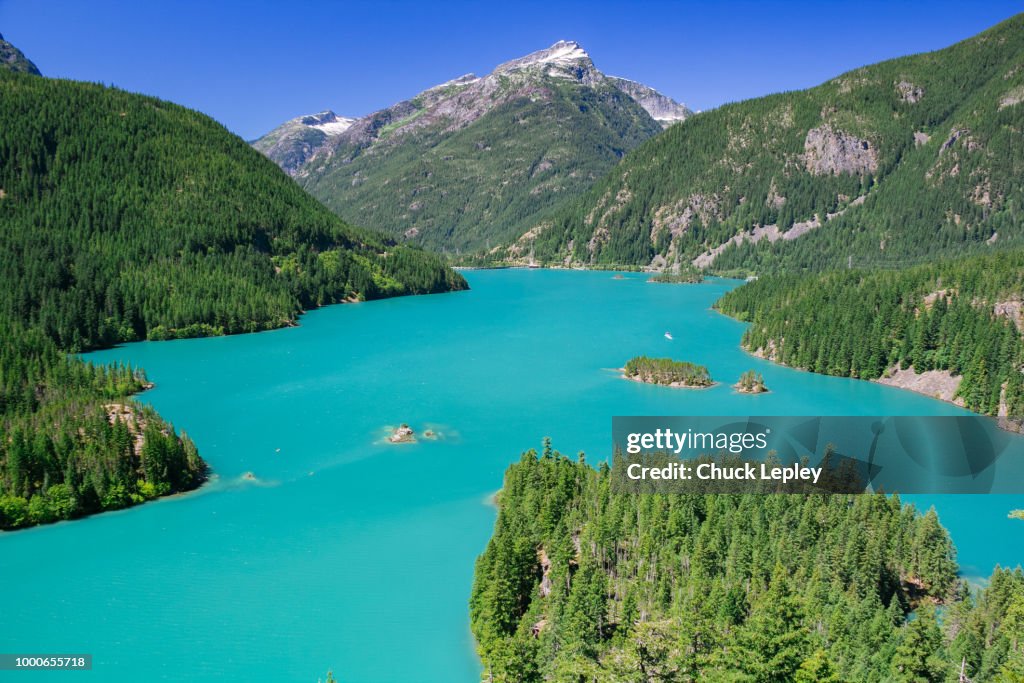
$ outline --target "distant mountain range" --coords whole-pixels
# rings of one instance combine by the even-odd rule
[[[644,84],[602,74],[582,47],[575,42],[561,41],[551,47],[502,64],[484,77],[468,74],[429,89],[408,100],[355,120],[343,118],[330,111],[290,120],[253,143],[328,207],[358,224],[377,229],[441,250],[468,250],[495,244],[521,234],[557,205],[582,192],[617,163],[624,154],[672,123],[685,120],[692,111]]]
[[[625,264],[755,271],[857,265],[904,266],[940,255],[982,252],[1024,241],[1024,15],[1018,15],[973,38],[937,52],[896,59],[848,72],[815,88],[744,101],[697,115],[640,146],[582,196],[549,218],[532,223],[507,247],[495,250],[492,257],[572,264]]]
[[[40,75],[40,71],[33,62],[26,57],[19,49],[6,40],[0,34],[0,70],[29,73],[36,75]]]

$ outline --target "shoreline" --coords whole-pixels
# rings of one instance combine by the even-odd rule
[[[449,266],[454,270],[458,271],[515,270],[548,270],[594,272],[619,272],[642,273],[658,273],[663,272],[636,265],[592,266],[553,265],[503,264],[495,264],[493,265]]]
[[[452,269],[458,271],[541,270],[575,272],[608,272],[631,273],[653,275],[664,274],[663,270],[652,269],[648,266],[642,266],[631,264],[606,265],[594,264],[589,266],[556,264],[547,265],[507,264],[495,264],[493,265],[450,265]],[[733,280],[741,284],[745,283],[746,279],[741,276],[722,274],[709,271],[703,273],[703,279],[699,282],[661,283],[665,284],[708,284],[709,279],[722,280]]]
[[[904,391],[908,391],[940,402],[960,408],[972,415],[987,417],[998,420],[998,416],[985,415],[970,410],[952,400],[947,400],[941,397],[919,391],[915,389],[881,381],[882,378],[872,379],[854,378],[815,372],[804,368],[797,367],[775,360],[757,352],[749,349],[743,345],[741,340],[738,346],[740,350],[752,357],[798,372],[802,372],[820,376],[868,382]],[[742,321],[721,311],[716,306],[712,305],[711,310],[732,321],[744,325],[750,325],[750,321]],[[1014,430],[1003,430],[1012,432]]]
[[[940,402],[960,408],[973,415],[997,419],[999,416],[986,415],[969,410],[955,399],[948,399],[942,396],[892,382],[885,381],[885,377],[870,379],[855,377],[846,377],[838,375],[832,375],[794,366],[778,361],[745,347],[741,343],[739,347],[743,352],[753,357],[793,371],[806,373],[823,377],[831,377],[871,383],[903,391],[907,391]],[[920,376],[924,374],[914,372]]]
[[[64,524],[74,524],[81,521],[122,513],[127,513],[135,509],[159,502],[169,502],[195,496],[218,491],[217,485],[221,481],[219,475],[215,473],[208,473],[196,487],[164,494],[122,507],[118,508],[102,510],[66,519],[61,519],[49,522],[38,523],[7,529],[0,529],[0,537],[11,534],[20,534],[54,527]]]
[[[166,339],[151,339],[145,338],[118,342],[113,344],[88,348],[78,352],[62,352],[81,359],[85,355],[122,348],[129,344],[152,343],[160,343],[201,339],[214,339],[279,332],[300,327],[301,318],[309,314],[335,306],[355,304],[363,304],[405,298],[428,296],[457,294],[462,292],[471,291],[467,282],[467,288],[444,291],[402,294],[371,299],[356,299],[348,298],[338,301],[310,307],[299,311],[293,320],[284,321],[273,326],[251,331],[242,331],[217,334],[201,334],[183,337],[170,337]]]
[[[793,371],[806,373],[824,377],[831,377],[872,383],[903,391],[907,391],[945,404],[957,407],[974,416],[990,418],[997,421],[1000,425],[1000,429],[1012,433],[1021,433],[1016,430],[1003,427],[999,416],[982,414],[971,410],[956,402],[956,399],[947,399],[909,387],[883,381],[883,378],[867,379],[825,374],[783,363],[751,350],[747,348],[740,342],[739,347],[741,351],[753,357]],[[750,324],[723,313],[718,308],[711,308],[720,315],[741,324]]]

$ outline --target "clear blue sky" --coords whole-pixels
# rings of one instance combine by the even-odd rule
[[[497,64],[565,38],[580,42],[603,72],[644,82],[698,110],[738,99],[814,85],[848,69],[895,56],[939,48],[972,35],[1024,9],[1024,0],[974,2],[874,0],[851,2],[714,2],[510,1],[502,2],[301,1],[135,0],[0,0],[0,32],[35,61],[45,75],[108,83],[130,90],[156,95],[204,111],[247,139],[260,135],[287,118],[330,108],[343,115],[362,115],[411,96],[428,87],[467,72],[486,73]]]

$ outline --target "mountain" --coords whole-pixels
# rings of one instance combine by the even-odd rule
[[[321,206],[268,160],[210,118],[167,102],[96,85],[0,73],[0,274],[0,316],[40,327],[64,349],[78,349],[137,339],[250,331],[291,324],[300,310],[343,300],[451,290],[465,287],[464,280],[431,254],[397,245],[375,233],[351,227]]]
[[[34,63],[29,60],[21,51],[5,39],[0,34],[0,71],[4,70],[9,71],[27,73],[40,76],[40,72]]]
[[[505,63],[483,78],[468,74],[428,89],[412,98],[329,131],[322,130],[319,115],[292,120],[253,143],[332,210],[356,222],[436,249],[465,250],[499,243],[523,232],[554,206],[578,194],[618,162],[625,153],[673,122],[685,119],[691,111],[646,86],[602,74],[576,42],[560,41],[551,47]]]
[[[333,111],[327,110],[316,114],[298,117],[286,122],[252,143],[256,149],[271,159],[289,174],[294,174],[313,154],[350,127],[356,119],[337,116]]]
[[[814,88],[740,102],[696,115],[640,146],[581,197],[548,220],[535,222],[498,257],[524,260],[527,253],[547,263],[667,265],[689,264],[721,271],[819,268],[838,265],[904,265],[941,255],[980,252],[1024,241],[1020,210],[1024,200],[1024,15],[1018,15],[975,37],[939,51],[891,60],[851,71]]]

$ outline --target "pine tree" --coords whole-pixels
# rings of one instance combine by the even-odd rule
[[[937,622],[934,608],[930,606],[923,606],[916,612],[916,618],[908,623],[903,630],[903,636],[892,660],[892,673],[895,680],[910,683],[936,683],[943,679],[946,665],[941,658],[942,635]]]

